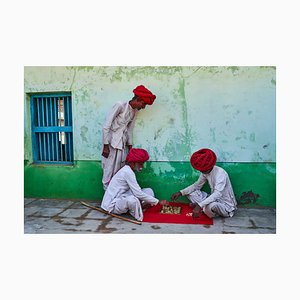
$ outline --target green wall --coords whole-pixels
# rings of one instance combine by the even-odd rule
[[[30,164],[25,161],[25,179],[24,184],[26,197],[58,198],[76,199],[101,200],[103,195],[103,191],[101,182],[102,174],[101,166],[99,161],[78,161],[72,166],[46,166]],[[218,163],[217,165],[224,168],[230,176],[236,198],[239,204],[245,206],[255,206],[276,207],[276,163]],[[151,187],[159,199],[170,199],[171,194],[191,184],[198,179],[200,173],[195,171],[188,162],[147,162],[143,171],[137,174],[137,179],[142,187]],[[187,198],[183,197],[179,201],[187,202]],[[209,192],[208,185],[203,188]]]

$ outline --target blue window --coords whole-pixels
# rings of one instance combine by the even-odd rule
[[[35,163],[62,164],[73,164],[73,140],[72,117],[71,93],[59,93],[57,94],[35,94],[30,97],[31,110],[32,130],[33,154],[33,159]]]

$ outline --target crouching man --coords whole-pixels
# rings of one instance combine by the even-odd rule
[[[160,201],[154,197],[154,191],[150,188],[141,189],[136,179],[135,172],[140,172],[143,168],[144,162],[148,160],[149,156],[145,149],[131,148],[126,158],[126,165],[119,170],[112,178],[105,193],[101,204],[101,208],[111,213],[117,214],[121,214],[129,212],[136,220],[143,221],[143,207],[151,206],[159,204],[164,205],[169,205],[168,200],[162,200]]]
[[[209,149],[201,149],[193,154],[190,160],[192,167],[202,173],[199,178],[195,183],[176,193],[174,193],[171,197],[174,202],[179,196],[186,196],[191,202],[191,206],[194,207],[193,212],[193,217],[195,218],[199,217],[199,214],[202,210],[208,217],[212,218],[216,216],[228,217],[232,217],[236,209],[237,202],[236,201],[228,174],[225,170],[215,165],[217,158],[215,153]],[[209,195],[201,189],[207,180],[211,190],[211,194]]]

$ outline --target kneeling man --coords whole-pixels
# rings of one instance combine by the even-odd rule
[[[126,165],[119,170],[112,178],[105,193],[101,204],[101,208],[111,213],[117,214],[121,214],[129,212],[136,220],[143,221],[143,207],[149,205],[153,206],[157,204],[166,205],[170,203],[166,200],[162,200],[160,201],[154,197],[154,191],[150,188],[141,189],[136,179],[135,172],[140,172],[143,168],[144,162],[148,160],[149,156],[145,149],[131,148],[126,158]]]
[[[173,194],[171,198],[175,201],[179,196],[186,196],[192,202],[191,206],[194,207],[193,214],[194,219],[198,217],[201,210],[209,217],[212,218],[216,216],[228,217],[232,217],[236,209],[237,202],[236,201],[228,174],[224,169],[215,165],[217,158],[215,153],[209,149],[201,149],[193,154],[190,160],[192,167],[202,173],[197,181],[193,184],[178,192]],[[207,180],[211,190],[211,194],[209,195],[201,189]]]

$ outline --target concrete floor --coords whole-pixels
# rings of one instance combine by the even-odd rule
[[[173,234],[239,234],[276,234],[276,213],[275,209],[263,208],[239,208],[233,218],[214,218],[214,225],[177,224],[145,223],[138,225],[124,221],[91,209],[82,205],[80,201],[68,200],[42,199],[25,198],[24,203],[24,233],[29,234],[39,234],[44,233],[53,234],[80,233],[78,234],[90,233],[94,234],[105,233],[115,233],[119,234],[123,233],[154,234],[160,233]],[[99,202],[91,201],[85,201],[93,206],[99,206]]]

